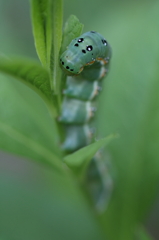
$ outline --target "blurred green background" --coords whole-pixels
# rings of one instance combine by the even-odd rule
[[[159,1],[151,0],[128,1],[106,0],[84,0],[78,1],[64,0],[64,22],[72,14],[76,15],[85,26],[84,31],[94,30],[100,32],[111,44],[113,53],[110,72],[104,83],[104,87],[100,98],[99,110],[97,118],[98,137],[103,137],[111,133],[119,133],[120,137],[112,142],[108,147],[115,173],[115,190],[104,220],[107,224],[106,231],[109,239],[131,240],[131,232],[135,227],[135,222],[143,222],[155,240],[159,238],[159,207],[157,198],[159,178],[159,75]],[[61,176],[42,166],[24,159],[24,157],[38,159],[36,155],[28,147],[16,142],[4,127],[8,125],[22,132],[50,150],[55,151],[57,140],[54,123],[52,121],[42,100],[28,88],[15,80],[5,76],[0,75],[0,147],[3,151],[0,155],[0,239],[5,240],[24,239],[61,239],[100,239],[101,230],[86,202],[74,185]],[[0,0],[0,55],[20,55],[37,58],[33,41],[29,8],[29,0]],[[23,156],[23,159],[4,153],[5,151]],[[115,237],[118,232],[118,239]]]

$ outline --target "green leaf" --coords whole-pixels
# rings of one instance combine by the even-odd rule
[[[91,144],[77,151],[76,152],[69,155],[64,158],[64,162],[72,169],[77,170],[82,167],[83,168],[85,168],[88,164],[89,162],[93,157],[97,151],[103,147],[104,147],[117,135],[112,135],[114,134],[110,135],[109,136],[99,140],[94,143]]]
[[[38,162],[40,162],[49,166],[53,167],[53,169],[57,171],[57,170],[60,171],[62,170],[62,164],[60,163],[61,161],[54,153],[50,151],[42,145],[36,141],[32,139],[23,133],[16,129],[1,121],[0,122],[0,132],[3,134],[8,135],[8,137],[12,138],[16,143],[26,147],[29,150],[27,151],[31,151],[37,155]]]
[[[0,144],[0,149],[17,155],[20,155],[30,160],[39,162],[52,167],[52,169],[56,169],[56,171],[62,168],[62,164],[61,157],[60,148],[58,144],[59,140],[55,120],[51,118],[49,114],[45,104],[43,100],[29,88],[27,87],[19,81],[17,81],[1,74],[0,77]]]
[[[31,6],[31,10],[32,22],[33,32],[35,44],[36,50],[38,55],[41,62],[44,66],[47,66],[47,60],[46,41],[46,26],[47,10],[48,0],[30,0]]]
[[[54,94],[58,94],[58,98],[60,97],[59,90],[61,74],[61,70],[59,64],[59,53],[61,45],[62,37],[62,27],[63,15],[62,6],[63,8],[62,0],[31,0],[32,15],[32,19],[33,31],[35,42],[37,53],[43,65],[48,67],[47,68],[49,69],[50,73],[50,79],[51,89],[53,90],[54,88]]]
[[[98,118],[101,134],[107,134],[116,130],[120,135],[120,141],[114,141],[108,148],[117,172],[116,187],[113,195],[112,200],[107,209],[103,223],[108,237],[113,240],[130,240],[134,239],[133,233],[137,225],[145,219],[158,190],[159,178],[159,82],[159,73],[158,69],[159,59],[159,52],[158,43],[159,33],[155,31],[158,29],[159,17],[158,12],[159,2],[154,2],[143,9],[143,5],[138,2],[132,8],[126,11],[119,7],[115,14],[116,19],[112,25],[107,30],[107,34],[110,38],[109,42],[113,47],[112,63],[110,73],[105,82],[106,86],[100,99],[101,103]],[[101,27],[104,31],[106,25],[102,25],[103,19],[101,16]],[[120,29],[119,31],[118,24],[117,19],[120,19]],[[146,48],[151,45],[151,52]],[[135,16],[133,13],[135,9],[137,10]],[[114,225],[116,229],[114,232]]]
[[[60,97],[60,84],[61,74],[61,70],[59,62],[59,54],[61,46],[62,36],[62,27],[63,15],[62,6],[63,8],[62,0],[52,0],[51,2],[50,9],[50,13],[48,18],[47,33],[47,49],[48,63],[50,60],[51,78],[51,87],[58,96],[59,99]]]
[[[151,236],[150,238],[150,236],[146,231],[144,228],[145,227],[141,227],[137,230],[136,237],[137,235],[137,240],[153,240]]]
[[[28,164],[24,162],[17,161],[12,158],[11,160],[6,162],[11,165],[4,171],[5,162],[1,158],[0,167],[0,190],[1,194],[0,201],[0,214],[1,232],[2,240],[22,239],[29,240],[40,240],[44,239],[49,240],[74,240],[108,240],[103,235],[95,215],[88,206],[86,199],[82,195],[82,193],[75,183],[69,179],[69,175],[65,176],[57,174],[45,168],[41,168],[36,165]]]
[[[84,25],[81,23],[79,21],[77,17],[73,15],[72,14],[66,22],[64,27],[64,31],[63,35],[62,44],[60,52],[63,53],[66,49],[66,48],[73,39],[81,35],[83,28]]]
[[[53,152],[53,145],[52,147],[52,151],[36,140],[36,138],[32,137],[32,133],[33,129],[27,129],[26,117],[22,119],[21,115],[16,113],[18,108],[17,102],[14,105],[15,109],[12,106],[11,110],[7,105],[4,109],[1,107],[0,122],[0,130],[1,138],[0,145],[1,149],[7,150],[12,152],[26,156],[35,159],[39,162],[53,166],[53,168],[58,169],[62,167],[61,160]],[[14,77],[38,93],[44,100],[51,111],[56,112],[52,110],[53,106],[50,102],[51,100],[51,92],[49,80],[49,75],[47,71],[36,62],[25,59],[19,59],[15,58],[11,60],[0,58],[0,72],[5,73],[10,76]],[[35,121],[38,122],[38,107],[37,105],[31,114],[35,113]],[[10,92],[9,86],[6,92],[9,96],[14,96],[14,88],[12,88]],[[28,94],[26,101],[32,106],[34,106],[34,100],[30,102],[30,97]],[[29,106],[25,106],[24,102],[20,98],[19,102],[22,103],[21,108],[25,110]],[[1,93],[2,101],[3,106],[5,102],[3,94]],[[11,114],[14,109],[14,113],[17,119],[13,116],[13,120]],[[13,99],[8,98],[8,102],[11,101],[13,102]],[[1,82],[5,80],[1,78]],[[30,118],[28,121],[31,124]],[[24,92],[22,96],[24,99]],[[5,118],[6,115],[9,118]],[[36,125],[40,125],[37,122]],[[56,141],[58,139],[56,135]],[[7,114],[10,110],[9,115]],[[45,128],[42,126],[43,130]],[[41,115],[41,108],[40,113]],[[19,122],[17,121],[22,120]]]
[[[47,71],[47,70],[42,67],[36,62],[32,60],[28,59],[24,59],[16,58],[8,59],[0,57],[0,72],[3,73],[10,75],[10,76],[14,77],[22,82],[38,93],[38,94],[44,98],[51,100],[51,90],[49,82],[49,75]]]

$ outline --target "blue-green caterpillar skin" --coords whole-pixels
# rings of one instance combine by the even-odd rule
[[[62,149],[67,153],[71,153],[91,143],[93,139],[93,136],[90,125],[95,114],[96,108],[96,99],[101,89],[101,82],[103,78],[108,72],[111,55],[111,49],[108,43],[102,35],[94,31],[90,31],[83,34],[79,37],[71,41],[65,52],[60,56],[60,63],[66,74],[67,74],[66,87],[63,92],[64,96],[61,112],[59,120],[63,125],[65,130],[65,139],[62,145]],[[101,157],[98,151],[92,160],[88,168],[86,179],[86,184],[94,200],[96,206],[100,211],[104,205],[105,207],[106,200],[112,188],[112,181],[105,162]]]
[[[89,126],[86,124],[82,125],[79,125],[75,124],[77,125],[69,125],[65,126],[66,138],[62,146],[63,150],[66,150],[66,148],[68,152],[74,152],[76,148],[77,149],[81,148],[89,144],[91,140],[91,134]]]
[[[75,124],[73,123],[79,124],[83,124],[89,121],[93,115],[93,107],[91,107],[91,102],[89,101],[86,102],[76,99],[65,98],[63,103],[61,116],[60,117],[60,121],[64,123],[71,124]]]
[[[72,40],[67,49],[61,56],[60,60],[62,65],[69,73],[74,74],[78,74],[82,71],[84,67],[88,65],[92,65],[95,61],[103,61],[104,65],[109,60],[111,53],[110,47],[108,43],[103,36],[96,32],[92,31],[83,34],[78,38]]]
[[[84,101],[91,100],[95,98],[98,94],[101,88],[99,85],[98,81],[89,81],[85,79],[81,78],[83,77],[79,75],[79,76],[74,77],[70,77],[70,75],[67,79],[67,83],[65,91],[64,89],[64,94],[69,97],[71,98],[75,98],[80,99]]]

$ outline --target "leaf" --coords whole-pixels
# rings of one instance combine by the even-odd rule
[[[98,120],[101,134],[106,134],[111,131],[112,132],[116,130],[120,135],[120,141],[114,141],[108,148],[113,160],[113,165],[115,166],[117,174],[116,186],[111,203],[105,213],[103,222],[108,238],[115,240],[130,240],[134,239],[133,233],[137,225],[145,219],[158,190],[159,176],[159,106],[159,73],[158,69],[159,59],[159,52],[157,38],[159,38],[159,33],[155,34],[158,28],[159,18],[158,12],[159,2],[154,2],[150,5],[146,5],[144,9],[142,4],[136,3],[133,8],[126,11],[119,7],[116,13],[116,19],[106,32],[110,39],[109,41],[113,48],[112,63],[108,80],[105,81],[106,87],[100,99],[100,110]],[[103,19],[101,16],[101,27],[104,31],[105,25],[102,26]],[[151,45],[151,51],[147,52],[147,46]],[[119,31],[118,24],[117,19],[120,19],[120,29]],[[138,9],[134,17],[134,9]],[[114,232],[114,225],[116,229]]]
[[[137,235],[137,240],[153,240],[150,236],[146,231],[144,228],[145,227],[141,227],[137,230],[136,237]]]
[[[52,152],[51,152],[46,148],[39,143],[35,141],[21,132],[12,127],[5,123],[1,121],[0,122],[0,132],[4,134],[13,139],[16,143],[26,147],[29,150],[27,151],[31,151],[37,155],[38,162],[40,162],[49,166],[53,167],[53,169],[57,171],[57,170],[60,171],[62,170],[62,165],[60,162],[62,161]]]
[[[49,72],[38,63],[30,59],[18,58],[7,59],[0,57],[0,72],[9,75],[7,76],[0,74],[0,145],[0,149],[14,154],[22,156],[33,161],[37,161],[38,163],[42,163],[56,170],[62,169],[62,162],[60,158],[60,153],[58,143],[58,136],[55,121],[50,118],[46,106],[39,96],[40,95],[51,110],[55,113],[57,111],[52,110],[52,106],[51,102],[52,96],[49,79]],[[16,49],[17,40],[15,43],[13,39],[14,33],[12,37],[4,40],[10,46],[14,46]],[[19,80],[19,82],[9,77],[10,76]],[[30,87],[28,89],[24,84]],[[37,92],[38,96],[34,93]]]
[[[51,104],[52,98],[52,94],[49,81],[49,75],[47,70],[39,65],[38,63],[34,61],[29,59],[19,58],[13,58],[9,60],[5,58],[0,57],[0,72],[11,76],[14,77],[22,82],[33,90],[39,95],[40,95],[47,104],[50,110],[53,114],[55,116],[57,116],[57,111],[53,104]]]
[[[78,169],[82,167],[82,168],[87,165],[88,165],[89,162],[93,157],[97,151],[108,144],[115,136],[115,135],[111,134],[113,135],[109,135],[109,136],[99,140],[94,143],[91,144],[77,151],[76,152],[69,155],[64,158],[64,162],[72,169]]]
[[[79,21],[77,17],[73,15],[72,14],[66,22],[64,27],[64,31],[63,35],[62,44],[60,52],[63,53],[66,49],[66,48],[74,38],[79,37],[81,35],[83,28],[84,25],[81,23]]]
[[[63,8],[62,0],[52,0],[51,2],[50,9],[50,13],[48,18],[47,31],[47,49],[48,63],[50,60],[51,80],[51,88],[54,89],[54,93],[58,95],[58,98],[60,98],[60,85],[61,73],[61,69],[59,63],[59,54],[61,45],[62,37],[62,27],[63,15],[62,6]]]
[[[50,79],[51,89],[53,90],[54,88],[54,94],[58,94],[58,98],[60,97],[59,90],[60,82],[61,74],[60,76],[61,70],[59,64],[59,53],[61,45],[62,35],[62,18],[63,14],[62,9],[62,0],[31,0],[32,18],[33,31],[34,37],[37,53],[43,65],[47,67],[50,73]]]
[[[11,109],[7,106],[4,110],[1,107],[0,124],[0,128],[1,138],[0,145],[1,149],[3,149],[35,159],[39,162],[53,166],[54,169],[58,169],[62,168],[61,160],[53,152],[53,145],[51,151],[46,147],[39,143],[41,142],[36,141],[36,138],[32,138],[32,127],[29,132],[26,126],[27,126],[25,122],[26,116],[24,120],[20,114],[16,114],[17,118],[15,122],[12,120],[12,116],[13,106]],[[19,59],[15,58],[10,60],[4,58],[0,58],[0,72],[5,73],[10,76],[14,77],[22,82],[38,93],[44,100],[51,111],[55,114],[56,110],[53,111],[53,106],[51,103],[51,92],[49,80],[49,75],[47,71],[36,62],[26,59]],[[20,101],[22,104],[21,109],[29,107],[25,105],[21,99]],[[34,110],[35,114],[38,113],[37,105]],[[2,102],[4,105],[4,98],[1,92]],[[14,93],[14,88],[12,88],[10,96],[13,96],[12,89]],[[38,120],[38,115],[36,115],[35,119],[36,123]],[[29,104],[34,106],[34,101]],[[26,101],[29,102],[29,94]],[[17,102],[14,106],[18,108]],[[13,100],[8,98],[8,102]],[[20,125],[23,129],[18,129]],[[9,87],[6,92],[9,93]],[[18,109],[14,109],[15,113]],[[5,116],[9,116],[5,120]],[[17,122],[21,119],[20,123]],[[22,95],[23,99],[24,97],[23,93]],[[15,118],[13,113],[13,119]],[[35,125],[39,125],[37,122]],[[10,112],[8,115],[8,110]],[[30,118],[28,122],[30,123]],[[56,139],[57,142],[57,136]]]
[[[22,156],[33,161],[47,165],[53,169],[62,169],[61,153],[59,145],[58,146],[59,138],[58,133],[56,127],[56,121],[51,118],[45,105],[41,98],[30,89],[23,84],[13,79],[12,80],[4,76],[0,75],[0,141],[0,149],[14,154]]]
[[[41,62],[45,67],[47,66],[47,62],[46,39],[46,24],[47,10],[48,0],[30,0],[31,6],[31,10],[32,22],[33,32],[35,44],[36,50],[38,55]]]
[[[9,60],[1,57],[0,60],[0,72],[10,75],[10,76],[14,77],[30,87],[31,88],[44,98],[49,98],[47,99],[51,100],[51,90],[49,82],[49,75],[47,71],[47,70],[42,67],[36,62],[32,60],[28,59],[13,58]]]
[[[40,240],[44,239],[51,240],[63,240],[61,239],[70,240],[84,240],[88,239],[95,240],[101,240],[108,239],[103,236],[95,215],[88,206],[86,199],[82,195],[82,193],[75,183],[70,180],[68,174],[65,176],[57,174],[45,168],[41,168],[37,165],[33,165],[23,161],[12,159],[7,159],[7,165],[2,158],[0,164],[0,190],[1,194],[0,201],[0,211],[1,215],[0,220],[0,229],[2,240],[13,239],[28,239]]]

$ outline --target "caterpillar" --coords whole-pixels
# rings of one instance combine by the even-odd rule
[[[63,69],[67,75],[66,86],[65,90],[63,91],[64,97],[59,121],[63,124],[65,131],[65,139],[61,148],[67,153],[71,153],[91,143],[93,139],[93,135],[91,129],[92,120],[95,114],[96,108],[96,99],[101,89],[101,81],[108,71],[111,55],[111,50],[110,46],[104,37],[100,34],[94,31],[90,31],[83,34],[79,37],[71,41],[65,52],[63,52],[60,58],[60,62]],[[99,151],[91,161],[87,171],[86,182],[97,208],[101,208],[105,204],[108,193],[108,188],[112,189],[112,183],[106,163],[104,159],[103,160]]]

